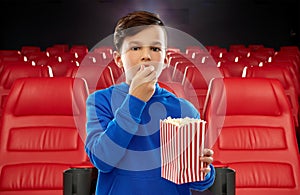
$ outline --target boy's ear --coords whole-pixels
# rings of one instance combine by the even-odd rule
[[[113,57],[116,64],[119,68],[122,68],[123,67],[123,63],[122,62],[120,53],[118,51],[114,51],[113,53]]]
[[[164,62],[163,69],[167,68],[169,65],[169,61],[167,57],[167,55],[164,60]]]

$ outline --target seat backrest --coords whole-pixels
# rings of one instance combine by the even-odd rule
[[[275,66],[287,68],[289,71],[291,73],[293,82],[296,88],[297,93],[300,99],[300,75],[298,71],[295,67],[293,63],[291,62],[280,62],[272,61],[272,62],[264,64],[264,66]]]
[[[236,171],[236,194],[243,195],[248,195],[252,194],[261,195],[269,194],[276,195],[284,194],[295,195],[300,193],[300,178],[299,155],[295,129],[288,101],[283,88],[279,81],[275,79],[255,78],[226,78],[222,79],[213,79],[209,86],[209,90],[204,109],[204,118],[208,124],[206,136],[206,147],[212,147],[214,151],[214,160],[226,164]]]
[[[90,92],[94,92],[94,91],[99,89],[103,89],[115,84],[113,76],[112,71],[109,66],[89,65],[85,65],[77,67],[76,67],[69,69],[67,75],[68,77],[79,78],[84,78],[86,81]]]
[[[60,55],[58,54],[65,52],[65,49],[62,47],[50,47],[46,48],[46,50],[47,56],[52,57],[56,57]]]
[[[176,82],[182,82],[183,80],[183,78],[186,67],[190,66],[194,66],[194,63],[193,63],[189,61],[179,61],[173,66],[169,66],[170,69],[171,67],[172,73],[172,80]]]
[[[124,69],[117,66],[117,65],[114,60],[113,60],[109,62],[107,66],[111,69],[112,75],[113,75],[114,83],[118,83],[126,81],[125,80],[125,76]]]
[[[2,114],[2,110],[4,106],[7,96],[14,81],[20,78],[35,77],[50,77],[51,71],[47,66],[31,66],[27,64],[25,62],[21,64],[19,63],[15,64],[11,64],[5,67],[3,71],[1,72],[0,77],[0,117]]]
[[[36,52],[40,52],[41,50],[42,49],[38,46],[22,46],[21,49],[21,54],[26,56],[27,55],[30,53]]]
[[[260,62],[264,63],[268,61],[270,57],[274,56],[270,53],[270,52],[262,50],[264,48],[260,48],[262,49],[259,49],[255,52],[251,52],[250,56],[251,58],[255,58],[259,60]]]
[[[17,56],[21,55],[21,52],[18,50],[0,50],[0,57],[5,56]]]
[[[12,85],[15,80],[19,78],[30,77],[49,77],[50,75],[49,68],[44,66],[39,66],[19,65],[9,65],[11,66],[6,66],[2,73],[1,72],[0,82],[0,86],[6,89],[12,88],[11,87]]]
[[[272,62],[281,63],[291,63],[296,71],[299,73],[300,73],[300,64],[299,66],[300,61],[299,56],[298,56],[295,54],[285,54],[281,52],[278,52],[277,55],[276,55],[272,58]]]
[[[168,56],[168,60],[169,66],[175,67],[173,66],[177,65],[175,64],[179,62],[191,63],[191,59],[187,58],[187,57],[181,54],[175,53],[176,54],[171,54]]]
[[[88,52],[88,47],[85,45],[73,45],[70,49],[70,51],[69,52],[75,55],[76,58],[81,56],[85,56]]]
[[[66,76],[67,72],[70,68],[75,67],[77,66],[76,62],[66,61],[58,62],[60,61],[52,61],[47,64],[47,65],[51,67],[53,74],[54,77],[62,77]]]
[[[241,54],[238,53],[234,51],[230,51],[228,52],[223,54],[221,59],[223,60],[221,61],[225,61],[228,62],[226,61],[233,62],[238,62],[241,57]]]
[[[235,52],[236,50],[245,48],[247,47],[243,44],[232,44],[230,45],[229,46],[229,51],[231,52]]]
[[[173,66],[172,68],[168,67],[167,67],[163,69],[158,79],[160,81],[167,82],[171,82],[172,80]]]
[[[252,52],[254,52],[261,48],[264,48],[264,45],[262,44],[249,44],[248,47],[251,51]]]
[[[4,109],[0,130],[0,194],[33,195],[42,194],[61,195],[63,187],[63,171],[67,169],[71,166],[81,164],[87,160],[82,139],[84,139],[85,124],[85,102],[88,94],[86,84],[83,79],[61,78],[25,78],[16,80],[12,87],[7,99],[7,103]],[[82,133],[82,138],[78,135]]]
[[[199,111],[201,115],[202,113],[204,104],[207,93],[208,88],[208,84],[209,84],[211,79],[216,78],[223,77],[223,76],[218,67],[211,66],[207,66],[203,65],[204,66],[190,66],[186,67],[184,74],[183,83],[182,83],[188,100],[192,102]]]
[[[242,77],[243,72],[244,68],[249,64],[242,62],[233,62],[227,61],[222,63],[221,63],[220,67],[223,67],[227,69],[230,75],[230,77]]]
[[[21,61],[21,59],[14,61],[7,61],[2,59],[2,61],[0,58],[0,75],[4,69],[8,66],[15,66],[19,65],[24,66],[30,66],[31,64],[31,62],[26,62],[22,59]]]
[[[243,63],[248,66],[259,66],[260,61],[258,59],[251,57],[247,58],[241,58],[239,62]]]
[[[186,98],[185,92],[183,86],[182,87],[181,83],[169,81],[158,81],[159,86],[163,88],[176,95],[177,97],[182,98]]]
[[[95,65],[104,66],[108,65],[109,61],[103,57],[106,55],[103,53],[90,52],[88,53],[87,53],[83,59],[80,64],[80,66],[91,65]]]
[[[70,45],[66,44],[62,43],[64,44],[55,44],[51,47],[57,48],[61,48],[65,51],[63,52],[68,52],[69,50],[69,46]]]
[[[294,117],[295,125],[297,126],[299,125],[298,118],[299,110],[298,95],[296,89],[296,87],[292,79],[292,76],[289,70],[286,68],[278,66],[264,66],[262,67],[248,67],[246,70],[246,77],[266,78],[270,78],[279,80],[283,87],[288,98],[292,112],[292,113]]]

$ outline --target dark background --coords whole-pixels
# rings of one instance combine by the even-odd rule
[[[0,49],[19,49],[25,45],[39,46],[44,49],[55,44],[65,43],[70,45],[81,44],[87,45],[90,49],[102,39],[112,34],[117,20],[126,13],[136,10],[145,10],[158,13],[162,18],[167,26],[181,30],[191,35],[204,45],[216,45],[227,48],[231,44],[262,44],[266,47],[272,47],[276,49],[284,45],[295,45],[300,46],[300,40],[299,36],[300,30],[300,5],[299,0],[0,0],[0,20],[1,30]]]

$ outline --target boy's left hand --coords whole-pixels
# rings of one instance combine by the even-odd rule
[[[213,150],[206,148],[205,148],[203,152],[204,153],[203,157],[200,157],[200,159],[203,163],[204,161],[204,166],[201,170],[205,175],[211,171],[211,170],[209,165],[213,162],[213,152],[214,154]]]

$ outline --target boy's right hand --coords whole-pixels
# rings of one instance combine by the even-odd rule
[[[143,101],[146,102],[152,97],[155,91],[155,84],[157,80],[156,75],[156,71],[154,67],[155,66],[149,66],[145,67],[144,65],[141,65],[140,69],[132,79],[129,90],[129,94],[130,94]]]

